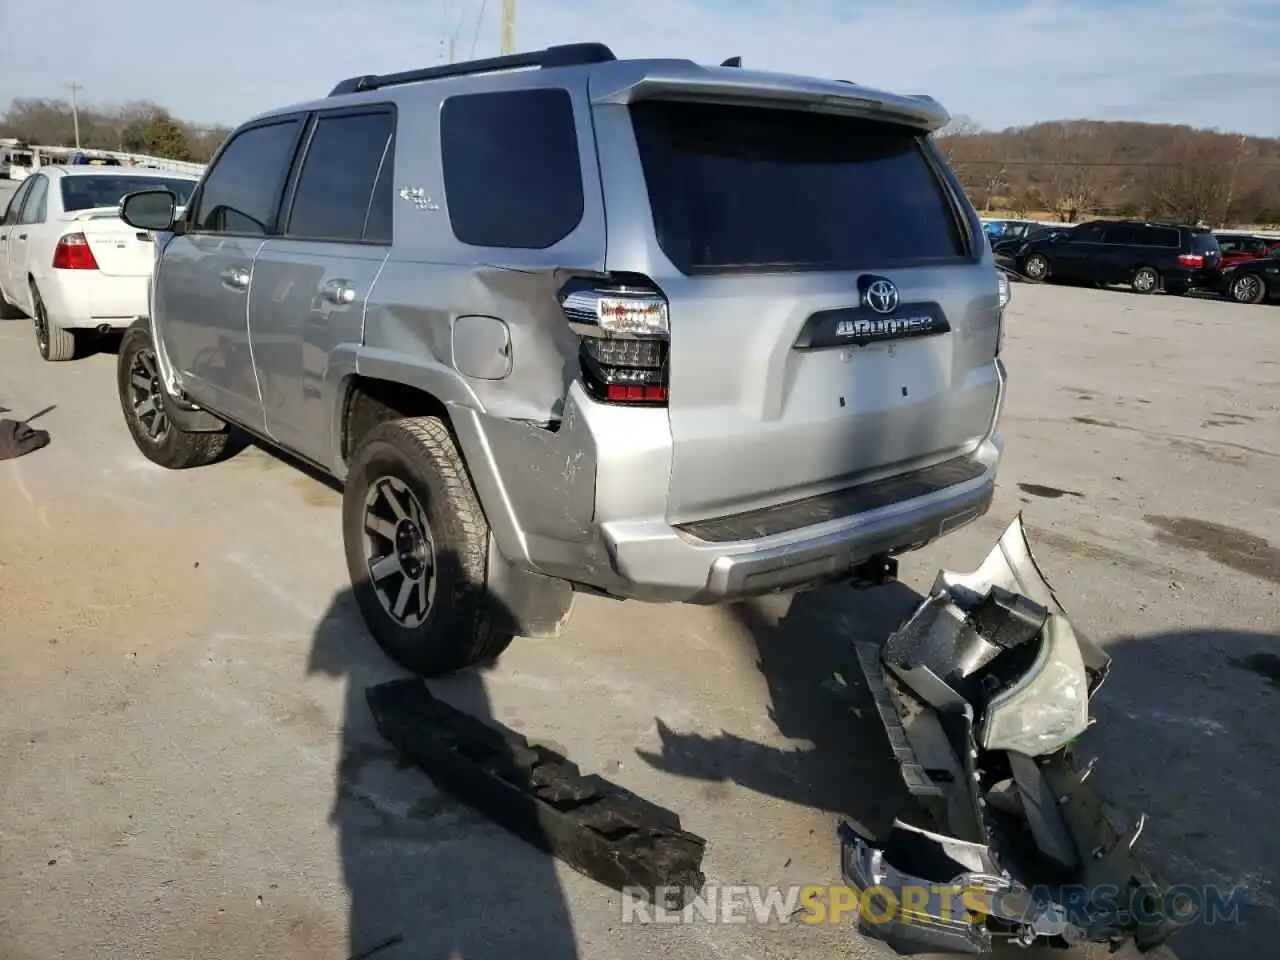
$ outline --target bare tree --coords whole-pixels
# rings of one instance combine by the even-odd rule
[[[1215,134],[1198,133],[1195,137],[1181,141],[1160,157],[1164,165],[1151,178],[1148,195],[1152,205],[1160,214],[1191,223],[1209,223],[1222,211],[1228,198],[1233,157],[1226,144]]]

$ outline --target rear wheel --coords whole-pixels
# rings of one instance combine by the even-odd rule
[[[118,392],[124,418],[137,447],[152,462],[170,469],[184,469],[213,463],[225,454],[231,437],[226,430],[215,432],[190,432],[182,430],[168,418],[164,403],[164,387],[149,329],[144,322],[139,321],[128,328],[122,339],[118,356],[117,371]]]
[[[495,659],[513,639],[490,606],[487,590],[489,528],[461,457],[446,425],[438,418],[426,417],[389,421],[372,429],[353,455],[344,487],[343,508],[344,547],[354,594],[368,628],[384,651],[405,668],[425,677],[445,676]]]
[[[1045,256],[1037,252],[1028,257],[1024,263],[1022,271],[1027,278],[1039,282],[1047,280],[1050,274],[1050,264]]]
[[[1134,291],[1144,295],[1156,292],[1160,287],[1160,275],[1153,267],[1143,266],[1136,271],[1131,281],[1131,285]]]
[[[59,362],[73,359],[76,351],[76,341],[74,333],[52,324],[48,317],[47,311],[36,284],[33,280],[30,284],[33,304],[32,317],[38,348],[41,356],[45,361]]]
[[[1229,294],[1231,299],[1238,303],[1254,305],[1261,303],[1265,300],[1267,293],[1265,282],[1257,273],[1243,273],[1234,279],[1229,286]]]

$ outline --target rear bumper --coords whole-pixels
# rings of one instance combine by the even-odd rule
[[[148,313],[149,277],[117,277],[105,276],[95,271],[56,270],[37,280],[50,322],[63,329],[96,328],[105,324],[114,328],[125,329],[138,316]]]
[[[613,568],[628,587],[625,594],[639,599],[716,603],[846,579],[855,565],[876,555],[918,548],[984,515],[991,505],[1003,445],[998,434],[991,435],[969,457],[981,471],[971,478],[931,492],[828,521],[751,539],[709,541],[660,521],[604,523],[601,529]]]
[[[1190,268],[1176,267],[1169,270],[1163,279],[1166,287],[1205,289],[1216,289],[1220,283],[1221,272],[1217,267],[1205,268]]]

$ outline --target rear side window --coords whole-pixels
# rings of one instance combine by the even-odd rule
[[[582,220],[585,206],[579,148],[571,98],[564,89],[536,89],[453,96],[444,101],[439,118],[444,188],[451,227],[459,242],[484,247],[546,249],[568,236]]]
[[[1211,253],[1216,254],[1220,253],[1219,243],[1217,239],[1211,232],[1205,231],[1193,231],[1191,234],[1191,250],[1198,253]]]
[[[1142,231],[1142,244],[1149,246],[1172,248],[1177,248],[1182,244],[1178,229],[1157,227],[1145,227]]]
[[[1104,231],[1103,242],[1110,244],[1135,244],[1140,242],[1143,233],[1142,228],[1132,224],[1116,223],[1107,226]]]
[[[956,216],[917,131],[865,119],[750,106],[648,101],[630,107],[659,243],[670,260],[685,274],[730,271],[842,270],[905,265],[958,258],[966,253]]]
[[[367,113],[322,117],[318,120],[301,168],[286,232],[291,237],[338,241],[368,241],[386,243],[391,241],[392,167],[391,146],[395,118],[388,110]]]
[[[34,179],[32,186],[20,215],[19,222],[23,224],[35,224],[45,222],[47,213],[47,204],[49,183],[48,178],[42,175],[38,175]]]
[[[282,122],[252,127],[234,135],[209,172],[202,188],[193,223],[194,229],[207,232],[264,235],[271,231],[278,211],[285,180],[292,162],[301,120],[290,119]]]

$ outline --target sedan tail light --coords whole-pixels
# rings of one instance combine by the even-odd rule
[[[97,262],[85,236],[83,233],[69,233],[60,238],[55,249],[52,266],[57,269],[86,270],[95,270],[99,269]]]

